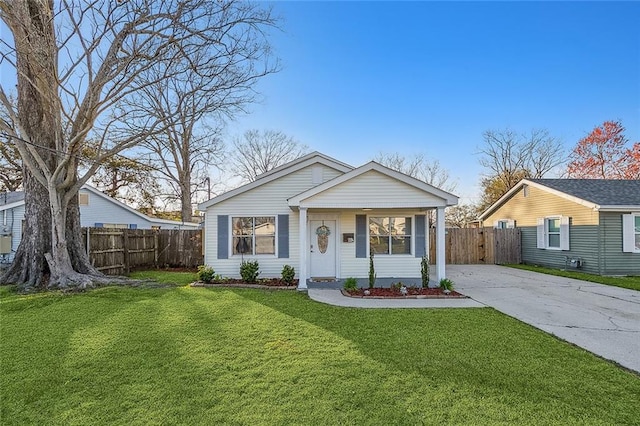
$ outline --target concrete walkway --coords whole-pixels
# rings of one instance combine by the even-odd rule
[[[447,269],[447,276],[454,281],[456,289],[471,299],[404,299],[400,300],[351,298],[343,296],[339,290],[309,289],[309,296],[316,301],[339,306],[370,308],[396,308],[477,307],[488,306],[592,352],[632,370],[640,373],[640,292],[620,288],[493,265],[449,265]]]

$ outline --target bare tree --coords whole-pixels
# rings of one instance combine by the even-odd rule
[[[421,180],[433,186],[448,192],[452,192],[456,190],[457,182],[453,181],[450,176],[449,171],[442,167],[438,160],[430,160],[422,153],[415,154],[410,157],[406,157],[397,152],[393,153],[384,153],[380,152],[372,159],[384,166]]]
[[[275,22],[270,10],[245,2],[199,0],[59,1],[0,0],[0,17],[10,30],[12,39],[3,38],[1,42],[1,60],[13,66],[17,80],[17,108],[12,107],[5,84],[0,86],[0,103],[10,119],[0,122],[0,129],[18,149],[24,166],[26,215],[25,233],[12,265],[1,280],[29,286],[46,283],[50,287],[88,286],[112,280],[104,278],[90,264],[82,245],[77,197],[78,191],[106,159],[151,137],[167,130],[167,121],[149,114],[142,91],[160,81],[188,79],[193,74],[217,78],[218,73],[235,72],[235,64],[247,59],[256,67],[266,66],[270,55],[266,32]],[[97,142],[97,148],[88,168],[80,176],[78,165],[88,139]],[[249,47],[250,51],[236,50],[237,45]]]
[[[293,138],[280,131],[268,130],[263,131],[255,130],[248,130],[240,137],[234,138],[233,143],[235,149],[228,160],[232,165],[234,174],[245,182],[252,182],[261,174],[268,172],[274,168],[300,157],[308,152],[308,147],[300,143]]]
[[[488,130],[483,133],[484,144],[479,151],[480,156],[479,161],[481,165],[487,169],[482,181],[482,185],[484,189],[483,207],[487,207],[514,186],[523,178],[542,178],[565,161],[564,150],[560,141],[549,134],[548,130],[542,129],[534,129],[528,134],[520,134],[510,129],[503,130]]]

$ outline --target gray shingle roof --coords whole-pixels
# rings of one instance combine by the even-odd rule
[[[0,206],[5,205],[24,200],[24,192],[22,191],[17,191],[13,192],[1,192],[0,195]]]
[[[531,181],[593,203],[602,206],[640,206],[640,180],[621,180],[599,179],[529,179]]]

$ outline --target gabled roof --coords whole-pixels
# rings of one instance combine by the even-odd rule
[[[484,219],[503,204],[525,185],[530,185],[539,189],[595,210],[631,210],[640,209],[640,180],[591,179],[523,179],[478,217]]]
[[[458,201],[458,197],[435,187],[425,182],[407,175],[388,168],[374,161],[372,161],[364,165],[335,178],[292,197],[288,201],[290,207],[298,207],[302,201],[349,181],[370,171],[375,171],[416,188],[443,200],[446,206],[456,205]]]
[[[146,215],[124,203],[116,199],[105,194],[96,188],[86,184],[81,187],[90,192],[119,206],[144,220],[151,222],[160,224],[175,225],[198,227],[199,224],[192,222],[185,222],[151,217]]]
[[[0,211],[16,207],[24,203],[24,191],[14,191],[12,192],[8,192],[0,193]]]
[[[300,170],[313,164],[319,163],[345,173],[353,169],[353,167],[316,151],[273,169],[261,175],[254,181],[224,193],[198,205],[198,210],[202,210],[238,195],[256,188],[295,171]]]

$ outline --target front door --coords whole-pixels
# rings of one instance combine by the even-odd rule
[[[331,220],[311,220],[309,230],[310,252],[310,274],[311,278],[335,278],[336,274],[336,230],[335,228],[336,222]]]

